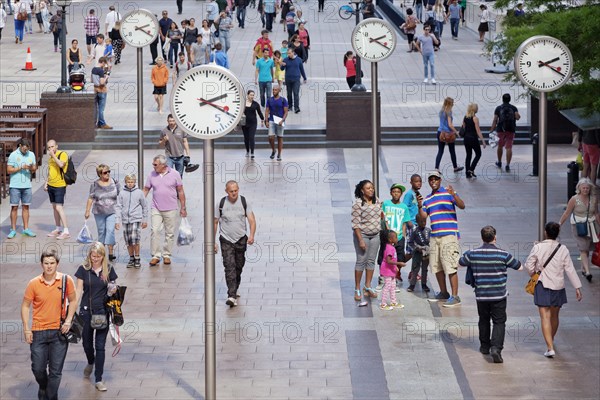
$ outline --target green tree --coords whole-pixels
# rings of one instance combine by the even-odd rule
[[[571,82],[552,94],[551,98],[558,101],[558,105],[561,109],[566,108],[584,107],[586,114],[600,111],[600,40],[597,35],[600,30],[600,1],[596,0],[563,1],[549,0],[527,0],[525,17],[515,17],[512,10],[517,3],[513,0],[496,0],[496,8],[507,9],[507,14],[503,21],[503,34],[486,46],[489,53],[494,49],[501,49],[502,63],[512,63],[515,52],[521,43],[529,37],[537,35],[546,35],[554,37],[560,40],[568,46],[572,54],[574,62],[574,68]],[[518,82],[515,74],[511,73],[506,76],[507,81]]]

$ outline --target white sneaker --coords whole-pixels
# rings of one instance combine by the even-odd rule
[[[51,232],[47,234],[47,237],[56,237],[60,235],[63,232],[57,229],[56,229]]]
[[[433,78],[432,77],[431,82],[432,84],[436,84],[436,80]]]
[[[68,233],[65,233],[64,230],[61,234],[56,237],[56,239],[61,240],[69,239],[72,236]]]
[[[377,292],[381,292],[383,288],[384,284],[378,284],[374,290]]]
[[[235,298],[231,297],[230,297],[226,300],[226,304],[230,306],[231,307],[233,307],[237,305],[237,302]]]
[[[95,386],[97,390],[102,392],[107,391],[107,387],[103,381],[102,381],[95,383]]]
[[[423,83],[428,83],[429,81],[426,77],[423,81]]]

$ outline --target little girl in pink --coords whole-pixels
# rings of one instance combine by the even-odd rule
[[[395,277],[400,268],[406,265],[404,262],[397,262],[397,255],[395,246],[398,241],[397,234],[393,231],[389,231],[388,236],[388,241],[384,250],[383,261],[381,265],[380,272],[384,279],[384,286],[382,290],[380,309],[388,311],[398,308],[398,310],[405,307],[401,304],[396,301],[396,291]]]

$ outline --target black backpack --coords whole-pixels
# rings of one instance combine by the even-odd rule
[[[501,107],[499,115],[499,124],[502,128],[502,132],[509,132],[514,133],[516,130],[516,120],[515,113],[513,108],[510,104],[506,104]]]
[[[221,218],[222,214],[222,211],[224,207],[227,196],[222,198],[221,199],[219,205],[219,215]],[[244,209],[244,216],[247,216],[246,212],[247,208],[247,203],[245,197],[240,195],[241,202]]]
[[[67,162],[67,169],[65,173],[61,167],[60,169],[61,175],[67,185],[71,185],[75,183],[77,178],[77,173],[72,160],[67,154],[68,159]],[[59,153],[58,158],[61,156],[59,155],[63,153],[63,152]]]

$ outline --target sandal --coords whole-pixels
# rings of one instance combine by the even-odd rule
[[[355,294],[354,297],[355,301],[360,301],[362,300],[362,296],[360,290],[355,290]]]
[[[363,293],[366,297],[377,298],[378,295],[377,294],[372,288],[363,287]]]

